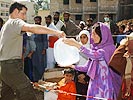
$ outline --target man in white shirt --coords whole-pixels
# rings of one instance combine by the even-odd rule
[[[46,70],[53,68],[54,68],[56,63],[54,58],[54,54],[53,47],[54,49],[54,44],[56,41],[57,39],[58,41],[58,37],[57,37],[53,35],[50,35],[49,33],[48,38],[48,43],[47,56],[47,66]],[[47,27],[51,29],[58,30],[52,21],[52,17],[53,16],[49,15],[45,17],[46,25]]]
[[[63,31],[66,33],[66,29],[65,25],[60,19],[60,13],[59,12],[55,12],[54,14],[53,21],[54,19],[54,24],[58,30]]]

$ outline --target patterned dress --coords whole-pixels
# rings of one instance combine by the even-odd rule
[[[86,100],[100,100],[95,98],[95,97],[99,98],[103,98],[109,100],[118,100],[115,98],[117,98],[120,87],[121,80],[121,76],[120,76],[111,69],[108,64],[111,57],[115,49],[114,43],[112,37],[110,30],[105,24],[98,22],[98,23],[100,26],[102,40],[101,41],[99,44],[92,44],[92,49],[88,49],[82,46],[80,49],[80,52],[84,53],[88,58],[88,60],[85,65],[81,66],[75,66],[75,69],[79,71],[86,72],[87,72],[87,74],[90,78],[89,86],[88,87],[87,96]],[[120,84],[115,84],[118,83]],[[117,83],[116,81],[117,79]]]

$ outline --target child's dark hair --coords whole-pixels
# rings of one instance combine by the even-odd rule
[[[74,69],[68,68],[66,70],[65,68],[63,72],[65,76],[65,74],[70,74],[75,75],[75,73]]]
[[[27,11],[27,7],[24,5],[20,3],[16,2],[15,2],[10,6],[9,13],[10,14],[16,9],[20,10],[19,11],[23,9],[21,8],[25,8]]]

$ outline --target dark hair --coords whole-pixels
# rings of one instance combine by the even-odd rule
[[[27,11],[27,7],[24,5],[20,3],[16,2],[15,2],[12,4],[11,5],[9,9],[9,14],[10,14],[16,9],[20,10],[19,11],[23,9],[21,8],[25,8]]]
[[[42,17],[40,16],[36,16],[35,15],[34,20],[37,18],[41,20],[42,20]]]
[[[0,16],[0,21],[2,25],[4,22],[2,18]]]
[[[99,44],[102,40],[102,36],[100,27],[100,23],[97,23],[93,25],[93,28],[98,36],[100,37],[100,39]]]
[[[87,21],[89,21],[93,22],[93,19],[92,18],[88,18]]]
[[[64,69],[63,73],[64,71],[64,76],[66,74],[70,74],[75,75],[75,73],[74,69],[68,68],[69,69]]]
[[[60,12],[56,11],[55,13],[54,11],[54,14],[58,14],[60,17]]]
[[[111,16],[107,13],[104,13],[104,16]]]
[[[119,27],[123,29],[124,31],[125,29],[125,25],[120,25]]]
[[[49,15],[44,18],[47,18],[52,19],[52,17],[53,16]]]

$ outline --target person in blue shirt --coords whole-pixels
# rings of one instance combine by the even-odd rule
[[[123,35],[127,35],[124,33],[125,27],[125,25],[120,25],[119,28],[119,33],[116,38],[116,46],[117,48],[120,44],[120,41],[124,38],[126,37]]]

